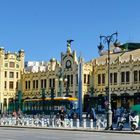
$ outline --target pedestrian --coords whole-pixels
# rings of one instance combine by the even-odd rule
[[[13,111],[13,115],[12,113],[13,117],[17,117],[17,115],[16,111]]]
[[[59,114],[61,121],[65,121],[64,120],[66,113],[64,110],[63,106],[59,112]]]
[[[96,113],[94,107],[92,107],[91,110],[91,112],[93,120],[97,121],[96,120]]]
[[[90,113],[90,105],[87,109],[86,116],[87,119]]]

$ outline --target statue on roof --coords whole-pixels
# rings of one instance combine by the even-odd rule
[[[71,42],[75,40],[67,40],[67,52],[70,53],[71,51]]]

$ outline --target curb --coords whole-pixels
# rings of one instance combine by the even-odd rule
[[[56,130],[71,131],[78,131],[91,132],[106,133],[112,133],[127,134],[136,134],[140,135],[140,130],[131,131],[129,130],[124,130],[120,131],[116,130],[100,130],[92,129],[78,128],[65,128],[59,127],[61,128],[46,127],[29,127],[25,126],[27,127],[23,126],[0,126],[0,127],[7,128],[16,128],[23,129],[23,128],[30,129],[41,129],[52,130]]]

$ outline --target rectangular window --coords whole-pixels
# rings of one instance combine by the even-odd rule
[[[4,88],[7,89],[7,81],[5,81]]]
[[[35,89],[35,80],[33,80],[33,89]]]
[[[53,77],[53,87],[55,87],[55,79]]]
[[[71,75],[71,85],[73,85],[73,75]]]
[[[16,82],[16,89],[18,89],[18,82]]]
[[[117,73],[114,73],[114,84],[117,84]]]
[[[14,72],[10,72],[9,75],[10,78],[14,78]]]
[[[7,71],[5,71],[5,78],[7,78]]]
[[[9,89],[14,89],[14,83],[15,82],[11,81],[9,83]]]
[[[105,74],[102,74],[102,83],[104,86],[105,82]]]
[[[38,80],[36,80],[36,89],[38,89]]]
[[[15,66],[15,63],[14,62],[10,62],[9,66],[12,68],[16,67]]]
[[[88,74],[87,84],[90,84],[90,75]]]
[[[140,70],[139,72],[139,83],[140,81]]]
[[[126,73],[126,83],[129,83],[130,81],[130,72],[128,70]]]
[[[43,86],[43,79],[41,79],[41,88],[45,88]]]
[[[124,83],[125,81],[125,72],[121,72],[121,83]]]
[[[84,85],[86,82],[86,74],[84,74]]]
[[[101,74],[98,74],[98,85],[102,84],[101,83]]]
[[[28,81],[28,89],[30,89],[30,81]]]
[[[110,73],[110,84],[112,84],[113,80],[113,75],[114,74]]]
[[[138,81],[138,71],[134,71],[134,83]]]
[[[16,64],[16,68],[19,68],[19,64]]]
[[[67,75],[67,83],[66,84],[70,85],[70,75]]]
[[[52,79],[49,79],[49,86],[51,89],[52,85]]]
[[[16,78],[20,77],[18,76],[18,72],[16,72]]]
[[[44,88],[48,87],[46,86],[47,82],[46,84],[46,79],[44,79]]]
[[[78,84],[78,74],[76,74],[76,84]]]
[[[8,67],[8,63],[5,63],[5,67]]]
[[[25,83],[25,87],[26,91],[28,87],[27,83],[28,84],[26,80]]]

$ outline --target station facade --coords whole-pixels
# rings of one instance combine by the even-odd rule
[[[57,97],[62,97],[67,96],[78,97],[78,58],[76,55],[76,51],[71,51],[71,44],[67,43],[67,48],[65,53],[61,53],[61,58],[60,62],[53,58],[48,62],[37,62],[33,61],[24,63],[24,58],[25,54],[23,50],[21,50],[17,53],[13,53],[7,52],[2,48],[0,48],[0,66],[1,64],[0,73],[0,96],[1,108],[2,112],[9,110],[8,105],[9,103],[19,101],[20,97],[22,101],[25,99],[31,99],[42,98],[42,91],[45,92],[45,97],[51,97],[51,91],[53,88],[54,96]],[[140,103],[140,48],[139,50],[140,44],[134,43],[127,43],[127,50],[123,48],[126,44],[120,46],[122,51],[116,52],[111,51],[110,66],[110,84],[111,104],[113,109],[123,106],[122,107],[129,109],[131,105]],[[107,54],[97,57],[88,62],[83,62],[82,72],[82,86],[83,106],[83,110],[86,111],[88,106],[94,106],[98,110],[103,110],[107,103],[107,96],[108,74],[108,69]],[[19,93],[23,93],[19,97]]]

